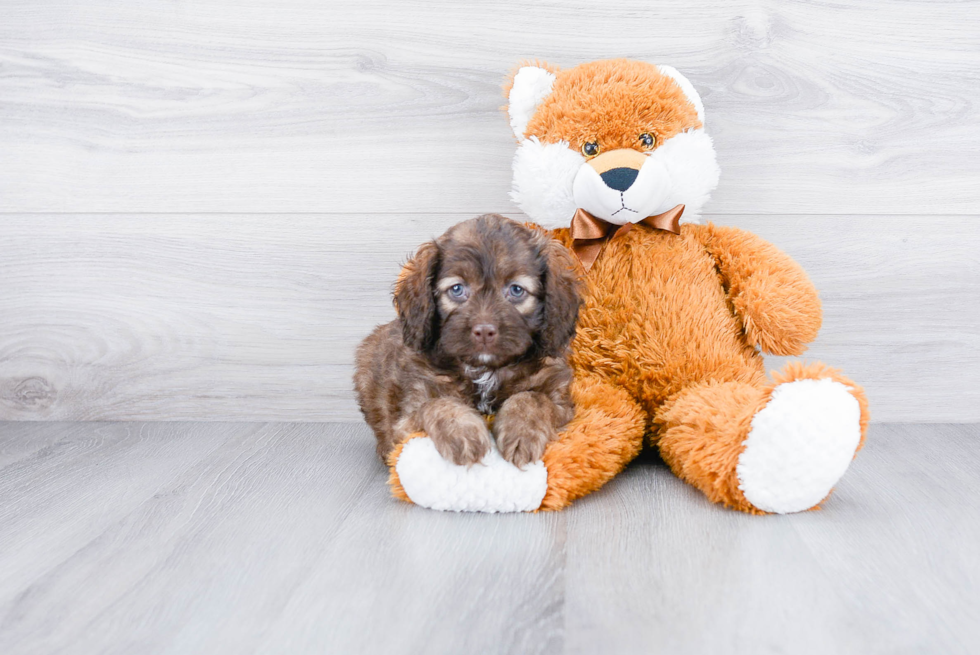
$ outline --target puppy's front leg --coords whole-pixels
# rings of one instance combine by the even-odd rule
[[[480,461],[491,447],[491,437],[483,417],[474,409],[455,399],[449,398],[438,398],[424,403],[416,412],[416,419],[421,428],[428,434],[442,457],[459,465],[471,465]]]
[[[495,419],[493,429],[501,455],[516,466],[522,468],[527,464],[540,460],[547,444],[557,436],[557,429],[571,418],[566,408],[557,406],[546,394],[538,392],[520,392],[510,397],[504,402]]]

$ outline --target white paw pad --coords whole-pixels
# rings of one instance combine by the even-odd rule
[[[395,467],[402,486],[413,503],[432,509],[456,511],[505,512],[533,511],[540,507],[547,488],[547,470],[540,460],[521,470],[503,459],[496,448],[492,448],[481,462],[470,467],[457,465],[443,459],[430,438],[421,437],[410,440],[404,445]]]
[[[860,441],[860,408],[857,400],[845,385],[830,379],[805,379],[777,385],[767,405],[754,416],[737,468],[739,487],[749,502],[759,509],[776,513],[790,513],[809,509],[825,498],[846,470]]]

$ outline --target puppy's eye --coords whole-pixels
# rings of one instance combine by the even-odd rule
[[[519,299],[523,297],[526,293],[526,289],[518,284],[513,284],[508,287],[507,291],[507,295],[512,299]]]
[[[448,288],[448,293],[451,297],[459,299],[464,297],[465,293],[465,289],[464,285],[458,283]]]
[[[592,157],[598,154],[600,150],[600,147],[598,143],[594,141],[584,143],[581,149],[582,153],[587,157]]]
[[[656,145],[656,137],[649,133],[644,133],[639,136],[639,140],[642,147],[646,149],[653,149]]]

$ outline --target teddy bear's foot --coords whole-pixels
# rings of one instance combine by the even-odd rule
[[[576,379],[571,391],[577,408],[575,417],[546,448],[543,460],[520,470],[502,458],[494,446],[481,463],[468,468],[444,461],[428,437],[421,432],[412,435],[394,449],[388,458],[391,475],[389,482],[395,497],[433,509],[463,511],[503,512],[560,510],[576,499],[599,488],[619,472],[641,449],[647,416],[626,391],[597,378],[585,376]]]
[[[804,365],[792,362],[767,385],[761,378],[758,382],[709,382],[684,390],[662,408],[657,420],[662,426],[659,444],[661,455],[677,475],[702,491],[711,500],[748,513],[791,513],[813,508],[828,496],[862,444],[868,421],[867,401],[860,387],[822,364]]]
[[[830,378],[794,380],[777,385],[772,391],[768,402],[752,419],[750,429],[737,465],[739,488],[753,506],[766,512],[789,513],[810,509],[826,498],[848,467],[861,441],[861,409],[852,387]]]
[[[416,436],[407,440],[394,451],[390,460],[392,473],[390,482],[395,495],[421,506],[438,510],[482,512],[511,512],[532,511],[539,508],[547,488],[547,470],[541,460],[520,469],[502,458],[494,445],[480,463],[468,467],[454,464],[441,457],[431,439],[425,436]]]

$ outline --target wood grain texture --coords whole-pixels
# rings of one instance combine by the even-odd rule
[[[583,499],[569,516],[566,570],[566,615],[581,619],[567,624],[566,641],[569,653],[758,653],[762,652],[867,654],[890,653],[971,652],[980,638],[980,587],[975,544],[980,535],[980,498],[975,483],[977,426],[913,426],[875,425],[865,446],[822,511],[787,516],[747,517],[710,504],[699,492],[670,475],[661,462],[635,464],[598,494]]]
[[[357,418],[349,383],[353,346],[373,325],[392,316],[387,293],[399,263],[419,242],[476,213],[514,210],[507,197],[514,144],[501,108],[500,79],[523,56],[566,64],[619,55],[671,63],[689,75],[703,94],[724,177],[708,209],[715,221],[757,231],[801,260],[824,293],[826,326],[808,355],[841,367],[868,388],[875,421],[980,421],[980,314],[977,305],[980,228],[980,4],[959,2],[778,3],[756,0],[603,4],[595,2],[401,3],[379,0],[347,5],[306,0],[174,4],[156,1],[64,3],[11,0],[0,15],[0,418],[38,420],[161,419],[344,420]]]
[[[975,550],[980,536],[980,491],[976,485],[978,425],[874,425],[864,449],[822,511],[758,518],[721,509],[673,476],[660,461],[639,461],[606,487],[559,514],[469,515],[434,512],[396,501],[387,495],[385,469],[374,457],[371,436],[361,424],[46,423],[0,423],[0,452],[20,452],[24,456],[0,467],[0,652],[21,654],[158,653],[367,653],[737,653],[971,653],[980,637],[980,570]]]
[[[980,6],[975,3],[877,0],[862,3],[687,0],[600,2],[574,0],[558,2],[403,3],[386,0],[342,4],[314,0],[170,3],[158,1],[64,3],[8,0],[0,17],[0,212],[457,212],[514,211],[507,198],[514,142],[500,109],[502,77],[522,58],[541,58],[563,65],[623,55],[673,65],[689,76],[703,96],[724,176],[709,210],[715,213],[980,214],[980,36]]]
[[[155,423],[151,424],[48,424],[64,443],[107,443],[98,451],[101,470],[97,476],[78,464],[55,476],[43,454],[23,461],[14,473],[7,467],[0,471],[4,486],[0,514],[3,562],[0,566],[0,651],[8,653],[61,652],[68,644],[74,653],[211,652],[209,644],[217,639],[221,652],[247,652],[237,648],[251,646],[268,620],[278,615],[339,528],[370,480],[374,493],[382,493],[384,469],[365,440],[362,428],[295,425]],[[154,479],[147,473],[166,464],[167,477]],[[23,439],[4,425],[3,442]],[[67,467],[74,458],[66,444],[60,466]],[[185,451],[192,446],[208,456],[188,457]],[[37,476],[21,484],[19,476]]]
[[[402,260],[419,244],[467,215],[381,214],[325,215],[7,216],[0,229],[0,418],[35,420],[356,420],[350,380],[353,349],[374,325],[393,318],[389,292]],[[980,222],[976,217],[767,216],[713,218],[754,231],[786,250],[807,269],[823,295],[825,319],[821,335],[806,355],[841,368],[868,389],[874,421],[980,421]]]
[[[74,545],[96,538],[111,524],[122,519],[163,486],[173,481],[176,475],[214,449],[228,434],[219,428],[206,431],[207,437],[198,439],[194,431],[134,424],[102,425],[65,424],[54,428],[59,441],[44,446],[30,456],[5,466],[0,477],[0,524],[4,525],[0,539],[0,552],[30,554],[16,567],[9,567],[0,572],[0,588],[7,599],[29,582],[44,574],[74,552]],[[29,438],[33,431],[5,424],[3,442],[10,443]],[[33,509],[29,512],[16,511],[25,504]],[[166,441],[160,438],[160,432],[166,433]]]
[[[257,645],[260,652],[415,653],[419,655],[469,653],[518,653],[532,655],[561,652],[565,627],[562,604],[566,515],[561,513],[492,515],[431,512],[393,500],[387,490],[386,473],[378,476],[339,533],[289,599],[280,616],[265,629]]]

